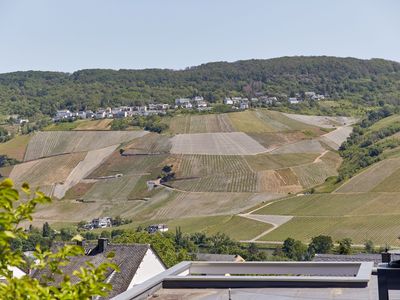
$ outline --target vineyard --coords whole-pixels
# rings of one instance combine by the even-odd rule
[[[293,172],[296,174],[301,184],[305,188],[309,188],[323,183],[328,177],[333,176],[337,176],[337,169],[340,165],[341,161],[340,155],[330,151],[325,153],[322,157],[317,159],[318,161],[308,164],[297,166],[292,167]]]
[[[188,134],[183,134],[177,135],[172,138],[172,143],[171,154],[200,154],[223,155],[253,155],[267,151],[267,149],[265,148],[256,141],[244,133],[240,132],[233,132],[229,133],[210,133]]]
[[[393,159],[387,159],[383,161],[373,165],[364,171],[357,175],[352,178],[343,185],[335,191],[338,193],[361,192],[376,191],[387,191],[389,192],[398,191],[399,187],[398,176],[396,179],[397,172],[400,167],[400,158]]]
[[[185,177],[195,177],[212,175],[218,173],[231,173],[243,171],[246,172],[250,172],[252,171],[244,158],[245,157],[234,155],[202,155],[199,154],[195,155],[173,155],[169,158],[169,162],[174,165],[174,170],[178,178]]]
[[[71,154],[63,155],[27,162],[15,165],[9,177],[14,180],[15,183],[20,184],[27,182],[34,187],[39,186],[51,185],[65,181],[70,173],[80,161],[84,159],[86,153],[75,153]]]
[[[31,139],[28,145],[25,156],[25,161],[33,160],[39,158],[68,153],[89,151],[107,147],[113,145],[117,145],[134,139],[142,136],[147,133],[143,131],[115,131],[111,132],[91,131],[50,131],[46,132],[37,132]]]
[[[265,122],[270,125],[274,127],[275,131],[308,131],[313,132],[317,135],[322,134],[318,126],[319,125],[315,126],[298,120],[290,118],[286,115],[282,113],[265,109],[261,109],[256,111],[255,112],[257,117]]]
[[[291,144],[305,139],[310,139],[303,132],[299,131],[293,131],[289,132],[276,132],[270,133],[272,132],[254,133],[249,133],[247,134],[266,148],[270,149],[274,149],[282,146],[287,144]]]
[[[234,129],[229,118],[226,114],[208,114],[206,115],[183,115],[177,116],[173,118],[169,121],[169,131],[174,134],[197,133],[207,133],[226,132],[230,132],[234,131]]]
[[[99,165],[109,156],[111,155],[117,146],[113,145],[105,148],[89,151],[88,152],[82,161],[79,162],[76,166],[70,173],[66,179],[64,183],[57,184],[54,190],[54,196],[60,199],[64,197],[65,193],[72,187],[77,184],[87,176]]]
[[[341,126],[349,125],[353,124],[357,121],[355,118],[349,117],[337,116],[339,117],[325,116],[312,116],[308,115],[290,114],[284,113],[282,114],[291,119],[307,124],[324,128],[335,128]]]
[[[202,192],[257,192],[257,174],[251,170],[245,159],[241,156],[223,155],[174,155],[167,161],[173,165],[176,176],[176,180],[170,183],[176,188],[187,191]]]
[[[247,162],[253,170],[258,171],[276,169],[284,168],[293,166],[306,164],[311,163],[320,155],[317,153],[289,153],[287,154],[261,154],[250,156],[244,156]]]
[[[142,137],[135,139],[130,143],[124,146],[124,155],[147,154],[152,154],[169,153],[171,146],[170,138],[167,136],[154,133],[150,133]]]
[[[48,209],[40,209],[36,216],[40,220],[54,223],[77,222],[101,216],[121,216],[135,219],[129,226],[147,225],[159,222],[166,223],[172,228],[180,225],[185,232],[203,231],[209,233],[224,232],[235,238],[243,240],[250,239],[271,228],[270,224],[236,215],[271,200],[271,204],[259,210],[254,214],[278,216],[286,215],[295,217],[262,238],[268,240],[285,235],[288,228],[309,218],[330,219],[331,225],[340,224],[351,215],[361,219],[369,212],[374,216],[400,212],[400,200],[388,193],[360,194],[310,195],[279,200],[289,194],[295,194],[322,183],[330,176],[336,175],[341,160],[338,153],[325,149],[327,144],[338,142],[334,139],[350,132],[337,130],[326,134],[328,130],[316,126],[328,127],[341,126],[347,119],[308,118],[303,122],[300,116],[292,117],[264,109],[258,109],[224,114],[187,114],[161,118],[170,127],[165,135],[142,131],[106,131],[109,127],[109,121],[82,121],[75,124],[77,130],[39,132],[25,140],[26,152],[21,141],[11,141],[21,145],[19,153],[24,153],[25,162],[14,167],[10,174],[19,182],[26,181],[39,186],[59,200],[54,202]],[[172,165],[173,178],[152,190],[148,190],[147,181],[157,179],[165,165]],[[387,173],[369,189],[385,190],[387,185],[394,187],[397,173],[393,163],[391,171]],[[303,239],[322,228],[313,228],[310,220],[311,233],[306,233],[307,227],[297,229],[294,233]],[[0,147],[12,148],[4,143]],[[329,228],[337,236],[341,235]]]
[[[312,238],[321,234],[330,236],[336,241],[345,238],[351,238],[353,243],[360,244],[364,244],[366,240],[371,240],[375,243],[383,246],[387,244],[398,245],[398,238],[400,230],[400,223],[398,222],[400,215],[390,215],[386,216],[375,215],[371,216],[357,216],[335,217],[296,217],[261,238],[260,241],[282,241],[289,237],[301,240],[308,243]]]
[[[290,118],[286,115],[279,112],[267,110],[268,109],[259,109],[255,110],[248,110],[241,112],[230,113],[229,116],[235,130],[248,133],[271,133],[280,132],[303,131],[313,132],[315,135],[319,135],[323,133],[319,128],[319,127],[312,124],[307,124],[293,118]]]
[[[299,153],[321,153],[325,150],[322,146],[320,142],[314,139],[312,140],[304,140],[290,144],[284,145],[270,152],[273,154],[278,154]]]
[[[141,176],[129,175],[131,176],[124,176],[119,178],[115,178],[102,180],[97,181],[93,186],[83,197],[84,201],[112,201],[116,202],[125,201],[129,200],[128,197],[130,193],[133,189]]]
[[[110,126],[112,121],[112,119],[102,119],[98,120],[89,120],[81,122],[74,130],[110,130]]]
[[[162,162],[167,158],[167,155],[141,155],[127,156],[121,155],[117,150],[111,154],[111,156],[106,160],[96,169],[87,177],[90,178],[95,178],[105,176],[110,176],[118,174],[129,175],[143,175],[152,172],[153,168],[158,168],[159,173],[163,166]]]
[[[257,190],[260,192],[283,193],[295,193],[300,191],[304,188],[300,184],[295,174],[288,168],[284,169],[276,170],[270,170],[262,171],[258,172],[257,183]]]
[[[352,132],[353,128],[349,126],[345,126],[337,129],[321,136],[321,141],[325,142],[327,145],[336,150],[338,150],[340,146],[347,138],[350,134]]]
[[[275,127],[261,119],[257,116],[256,112],[247,110],[246,111],[240,112],[230,113],[229,118],[235,130],[235,131],[249,133],[255,133],[276,132],[277,130]]]

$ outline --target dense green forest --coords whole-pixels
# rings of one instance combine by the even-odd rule
[[[19,114],[23,116],[30,117],[40,114],[52,115],[56,109],[67,108],[75,110],[121,105],[131,105],[153,101],[172,103],[176,97],[188,97],[200,95],[210,102],[219,102],[227,96],[255,96],[265,94],[283,99],[298,92],[311,91],[327,95],[333,99],[349,99],[354,103],[375,105],[380,101],[391,104],[398,104],[400,97],[400,63],[379,59],[363,60],[352,58],[324,57],[286,57],[264,60],[248,60],[231,63],[223,62],[209,63],[183,70],[152,69],[138,70],[107,70],[101,69],[83,70],[71,73],[31,71],[0,74],[0,114]]]

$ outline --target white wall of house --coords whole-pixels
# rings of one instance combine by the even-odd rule
[[[155,276],[164,271],[165,271],[165,267],[156,255],[151,249],[148,249],[139,267],[128,288],[129,289],[133,287],[134,285],[139,284]]]

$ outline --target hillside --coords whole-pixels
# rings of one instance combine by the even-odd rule
[[[224,62],[209,63],[183,70],[148,69],[144,70],[106,70],[98,69],[77,71],[71,74],[55,72],[39,72],[31,71],[0,74],[0,114],[19,114],[29,117],[42,113],[52,116],[56,109],[67,108],[75,110],[83,108],[90,109],[109,106],[128,105],[150,101],[172,102],[175,98],[200,95],[210,102],[221,101],[224,97],[237,95],[250,96],[265,94],[286,97],[294,93],[311,90],[320,93],[329,95],[332,99],[351,99],[353,105],[360,103],[374,105],[379,101],[396,104],[400,88],[400,63],[378,59],[364,60],[352,58],[323,57],[284,57],[265,60],[249,60],[230,63]]]
[[[341,159],[335,150],[322,141],[328,131],[334,132],[352,123],[353,119],[308,118],[304,116],[284,114],[263,109],[215,115],[176,115],[166,120],[172,125],[166,134],[149,133],[144,131],[89,131],[44,131],[33,134],[25,144],[21,144],[18,151],[26,160],[6,172],[18,185],[26,181],[52,195],[55,200],[50,207],[40,209],[36,216],[37,222],[73,223],[105,215],[133,218],[135,224],[145,224],[149,222],[164,222],[183,225],[191,230],[201,229],[194,222],[202,226],[204,220],[217,216],[230,221],[232,216],[261,203],[306,190],[325,181],[327,177],[336,175]],[[175,175],[173,179],[152,190],[147,189],[146,181],[157,179],[165,165],[170,165]],[[235,217],[235,226],[242,222],[258,224],[253,231],[259,234],[271,226],[261,222]],[[211,231],[218,231],[218,222]],[[220,230],[229,230],[228,225]]]
[[[308,243],[312,237],[320,234],[331,235],[334,240],[349,237],[358,245],[370,240],[379,245],[396,244],[400,227],[398,220],[400,216],[400,191],[398,181],[400,170],[400,116],[383,108],[369,114],[355,125],[352,118],[296,115],[261,109],[215,115],[174,115],[167,120],[171,127],[167,133],[161,134],[138,131],[52,131],[36,133],[23,143],[10,141],[19,155],[33,159],[0,171],[7,174],[19,184],[26,181],[52,195],[55,201],[48,207],[41,207],[36,215],[38,224],[47,221],[58,226],[102,216],[120,216],[134,220],[128,227],[143,226],[155,223],[167,223],[172,229],[178,225],[186,232],[223,232],[243,241],[259,243],[280,243],[289,236]],[[163,167],[169,165],[175,177],[150,191],[145,182],[158,178]],[[240,229],[243,224],[247,226],[246,230]],[[324,188],[330,192],[319,193]]]

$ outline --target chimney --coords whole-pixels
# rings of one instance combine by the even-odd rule
[[[77,246],[79,246],[84,247],[86,243],[85,239],[81,239],[83,240],[77,240],[76,242]]]
[[[98,241],[98,245],[97,247],[99,252],[105,252],[107,247],[108,241],[108,239],[106,238],[99,238]]]
[[[384,252],[382,252],[381,255],[382,263],[390,263],[391,261],[391,253],[390,253],[386,251]]]

